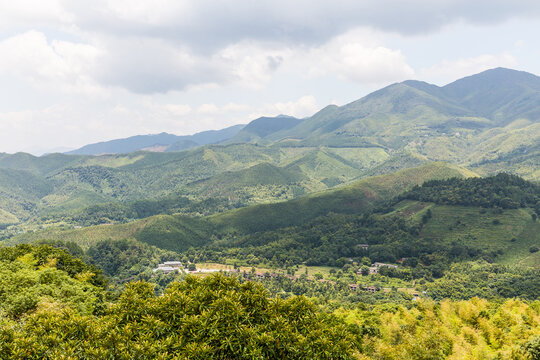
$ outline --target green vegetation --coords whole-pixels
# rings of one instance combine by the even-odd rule
[[[85,253],[85,258],[89,263],[94,265],[103,270],[104,273],[119,283],[126,283],[133,280],[149,280],[153,274],[151,270],[164,261],[175,260],[178,255],[172,252],[168,252],[141,242],[125,239],[127,240],[108,240],[100,242],[88,249]]]
[[[8,243],[53,239],[75,242],[85,249],[107,239],[119,240],[131,238],[168,250],[189,253],[195,262],[207,261],[220,262],[224,259],[237,259],[247,265],[267,264],[280,267],[300,264],[336,266],[339,259],[348,258],[358,259],[368,255],[372,261],[393,262],[403,258],[422,265],[421,276],[442,276],[443,271],[453,262],[481,259],[507,264],[514,263],[537,266],[538,253],[529,250],[536,245],[540,223],[531,217],[532,207],[537,205],[537,186],[506,174],[484,179],[455,179],[428,182],[420,187],[412,187],[424,178],[447,178],[459,173],[459,169],[431,163],[419,168],[363,180],[342,188],[283,203],[252,206],[202,218],[160,215],[126,224],[95,226],[81,229],[61,230],[55,227],[12,237]],[[410,192],[396,198],[397,189],[412,188]],[[485,192],[477,189],[484,182],[490,190]],[[369,244],[369,250],[358,249],[357,244]],[[486,209],[473,206],[477,204],[496,207]],[[449,200],[466,205],[445,205]],[[466,203],[467,194],[474,194]],[[444,205],[425,202],[430,200]]]
[[[262,283],[276,296],[306,295],[352,303],[407,302],[411,300],[402,292],[350,293],[350,283],[375,285],[379,288],[410,288],[427,292],[428,297],[466,299],[480,295],[490,298],[520,297],[534,300],[538,287],[539,252],[534,250],[538,243],[539,222],[533,219],[538,193],[535,185],[509,175],[500,175],[489,178],[451,178],[459,169],[438,164],[421,166],[420,171],[406,170],[397,173],[364,180],[340,189],[278,204],[259,205],[202,218],[160,215],[122,225],[96,226],[81,229],[59,230],[54,228],[13,238],[9,241],[35,241],[41,239],[58,239],[79,244],[84,250],[88,261],[102,267],[116,285],[134,279],[152,281],[160,291],[176,277],[168,275],[153,278],[151,268],[167,258],[181,260],[184,264],[212,262],[243,267],[248,273],[250,268],[265,268],[264,273],[283,269],[287,274],[306,275],[306,279],[294,280],[284,276]],[[377,275],[366,275],[372,262],[399,263],[398,268],[382,267]],[[432,180],[414,188],[420,172],[424,176],[441,176],[442,180]],[[408,186],[411,190],[403,195],[392,196],[395,183]],[[302,218],[299,225],[294,225],[295,219],[289,219],[284,209],[295,209]],[[319,267],[305,274],[299,267],[303,265]],[[322,280],[335,282],[314,283],[311,279],[322,276]],[[267,220],[258,210],[262,209],[270,220],[256,223],[257,219]],[[365,271],[364,276],[355,273],[362,267]],[[487,187],[490,191],[481,191],[480,185]]]
[[[243,143],[257,141],[262,139],[276,132],[289,129],[299,124],[302,120],[289,116],[281,115],[276,117],[261,117],[252,121],[244,127],[233,137],[224,141],[226,143]]]
[[[223,199],[232,199],[233,207],[286,200],[345,184],[362,177],[384,174],[420,165],[430,161],[445,161],[472,169],[483,176],[505,170],[531,180],[538,180],[540,175],[538,168],[540,129],[538,122],[539,77],[506,69],[495,69],[440,87],[411,80],[389,86],[342,107],[329,106],[309,118],[302,120],[286,117],[256,119],[226,145],[207,145],[181,152],[161,153],[138,152],[92,156],[53,154],[37,158],[24,153],[0,155],[0,224],[7,225],[16,222],[38,223],[41,215],[57,221],[78,221],[69,217],[71,212],[106,203],[122,206],[126,203],[146,199],[151,201],[183,195],[196,202],[219,196]],[[208,144],[230,138],[238,129],[228,129],[226,135],[209,132],[190,142]],[[148,138],[143,136],[125,140],[137,142]],[[133,219],[127,215],[117,221]],[[167,207],[164,213],[175,209]]]
[[[284,275],[269,276],[262,282],[269,292],[251,279],[254,273],[238,277],[217,274],[203,277],[188,276],[183,281],[170,283],[161,296],[156,296],[154,286],[145,282],[132,282],[117,296],[107,293],[100,273],[64,250],[45,245],[0,248],[0,297],[0,356],[4,359],[53,359],[65,357],[90,358],[185,358],[202,359],[212,358],[373,359],[413,357],[425,358],[470,359],[486,356],[526,360],[536,355],[540,333],[540,303],[520,300],[490,301],[473,297],[479,294],[495,299],[506,297],[537,298],[539,274],[523,270],[520,274],[506,267],[476,263],[453,267],[444,277],[427,286],[428,292],[439,298],[470,299],[458,301],[445,300],[438,303],[428,301],[410,302],[411,294],[394,290],[373,294],[349,288],[350,275],[340,275],[326,271],[325,276],[338,276],[335,281],[310,280],[302,274],[296,281]],[[112,264],[109,273],[123,274],[136,264],[133,259],[144,257],[151,261],[161,261],[165,253],[136,242],[104,242],[89,252],[105,265]],[[294,294],[306,294],[311,300]]]
[[[339,317],[322,312],[306,298],[296,297],[285,300],[270,297],[262,287],[252,282],[241,284],[234,278],[216,275],[208,278],[187,277],[185,281],[171,284],[162,296],[156,297],[152,285],[142,282],[129,284],[117,300],[93,311],[79,307],[91,297],[71,303],[64,301],[64,308],[59,308],[38,298],[33,307],[19,307],[16,313],[9,312],[11,303],[4,304],[0,317],[0,355],[2,359],[51,359],[75,357],[80,358],[113,358],[117,359],[150,358],[170,359],[174,358],[203,359],[213,358],[262,359],[288,358],[293,359],[352,359],[360,345],[360,327],[346,324]],[[48,278],[55,276],[59,290],[71,285],[66,279],[65,272],[58,270],[59,274],[46,272]],[[26,268],[16,268],[13,274],[26,277]],[[20,299],[14,299],[15,304],[26,304]]]
[[[282,203],[253,206],[224,213],[212,217],[210,221],[221,228],[242,233],[269,230],[294,225],[302,224],[317,217],[331,212],[340,213],[360,213],[371,209],[375,204],[391,199],[403,191],[430,179],[442,179],[460,176],[471,176],[472,173],[460,168],[441,163],[432,163],[417,168],[403,170],[392,174],[364,179],[332,191],[321,192],[298,199]]]
[[[84,248],[108,238],[114,239],[135,238],[166,249],[177,251],[209,242],[216,235],[231,233],[249,233],[270,230],[304,223],[329,213],[361,213],[367,211],[383,201],[391,199],[403,191],[431,179],[444,179],[452,177],[474,175],[467,170],[443,163],[430,163],[415,169],[407,169],[396,173],[365,179],[359,181],[332,191],[318,193],[294,200],[280,203],[259,205],[231,211],[200,219],[181,216],[156,216],[126,224],[97,226],[80,229],[64,229],[53,227],[34,232],[29,232],[15,236],[5,241],[10,244],[35,241],[42,239],[58,239],[75,242]],[[142,209],[147,209],[145,204],[154,202],[142,202]],[[95,207],[99,217],[99,210],[104,207]],[[113,212],[115,208],[111,208],[104,211]],[[190,203],[185,209],[195,205]],[[81,219],[92,219],[87,216]],[[204,214],[204,206],[200,211]]]
[[[0,317],[18,318],[29,312],[36,310],[40,306],[62,309],[63,305],[73,308],[84,314],[89,314],[100,309],[102,299],[102,291],[105,281],[96,267],[89,266],[79,259],[73,257],[65,251],[46,245],[36,246],[20,245],[13,248],[0,248]]]
[[[534,300],[538,298],[538,291],[540,288],[540,270],[524,269],[484,263],[462,263],[454,264],[445,274],[445,276],[428,285],[427,288],[430,295],[433,299],[441,300],[446,298],[455,299],[469,299],[473,297],[480,297],[489,299],[500,298],[512,298],[516,297]]]
[[[394,84],[344,106],[328,106],[310,118],[259,118],[245,127],[178,138],[167,134],[129,138],[91,146],[82,150],[155,148],[157,138],[167,141],[163,154],[143,151],[95,156],[53,154],[37,158],[27,154],[0,154],[0,338],[0,359],[284,359],[537,359],[540,352],[540,242],[540,189],[538,181],[540,79],[532,75],[503,69],[495,69],[440,87],[416,81]],[[153,271],[164,261],[181,261],[181,268]],[[220,145],[202,145],[229,139]]]
[[[420,186],[415,187],[401,196],[402,198],[434,203],[450,205],[480,206],[486,208],[492,208],[497,207],[505,209],[512,209],[529,207],[534,208],[537,214],[540,214],[540,186],[522,179],[517,176],[502,173],[492,177],[482,178],[473,178],[465,179],[455,178],[444,180],[433,180],[427,181]]]
[[[538,341],[540,337],[540,305],[538,301],[529,303],[514,299],[503,302],[490,302],[484,299],[474,298],[470,300],[454,302],[446,300],[439,303],[431,302],[421,302],[409,308],[402,306],[383,306],[370,310],[361,309],[353,310],[341,310],[337,313],[347,316],[347,321],[361,326],[364,334],[362,352],[359,358],[363,360],[378,359],[445,359],[455,360],[492,359],[514,359],[525,360],[538,358]]]
[[[116,208],[115,213],[103,214],[108,220],[121,222],[150,214],[139,214],[139,207],[151,207],[160,213],[182,212],[189,213],[190,209],[183,208],[186,197],[193,204],[203,204],[201,213],[206,214],[249,204],[291,199],[315,191],[323,190],[348,182],[361,175],[363,167],[357,163],[361,156],[352,163],[328,150],[320,150],[316,148],[294,149],[243,144],[234,144],[226,146],[213,145],[198,149],[175,153],[136,153],[95,157],[54,154],[38,158],[26,154],[4,155],[0,156],[0,207],[3,211],[6,225],[17,220],[32,224],[45,221],[56,222],[64,221],[76,225],[88,225],[102,220],[91,213],[100,212],[99,208]],[[136,204],[142,201],[154,202],[152,204]]]

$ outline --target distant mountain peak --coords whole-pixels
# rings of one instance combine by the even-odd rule
[[[229,143],[250,142],[258,140],[266,137],[277,132],[289,129],[299,124],[302,120],[296,118],[288,115],[279,115],[274,117],[268,117],[264,116],[256,119],[247,124],[237,135],[227,141]]]
[[[540,77],[528,72],[500,67],[489,69],[479,73],[464,77],[446,85],[442,88],[451,88],[461,84],[473,84],[476,86],[491,86],[495,84],[499,86],[512,84],[516,85],[527,86],[533,85],[538,90],[540,90]]]

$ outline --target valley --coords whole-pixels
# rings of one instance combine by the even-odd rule
[[[234,358],[242,358],[216,338],[200,335],[228,331],[232,322],[244,332],[229,336],[235,343],[253,339],[254,354],[271,342],[268,358],[280,358],[282,346],[269,341],[283,332],[283,343],[292,354],[299,345],[303,354],[319,339],[319,350],[333,358],[375,359],[392,358],[398,348],[412,358],[441,358],[455,344],[452,354],[476,354],[480,345],[486,354],[522,354],[538,340],[538,296],[540,289],[540,77],[499,67],[440,87],[419,81],[407,81],[391,85],[343,106],[330,105],[303,119],[283,115],[257,118],[248,124],[186,136],[166,134],[144,135],[92,144],[64,154],[56,153],[37,157],[26,153],[0,154],[0,355],[31,350],[33,358],[45,358],[49,348],[58,349],[67,344],[98,359],[104,353],[92,353],[109,341],[123,343],[125,358],[154,358],[159,351],[186,354],[209,354],[217,347]],[[511,315],[513,334],[499,334],[496,326]],[[144,348],[134,350],[133,339],[150,338]],[[71,333],[69,340],[57,340],[56,331]],[[96,344],[79,343],[81,336]]]

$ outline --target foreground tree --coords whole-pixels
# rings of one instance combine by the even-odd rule
[[[151,284],[139,282],[129,284],[117,302],[108,308],[102,316],[84,315],[69,309],[41,309],[20,322],[3,319],[0,325],[0,359],[51,359],[66,358],[89,359],[288,359],[351,359],[360,346],[360,328],[355,325],[347,325],[337,317],[323,313],[313,303],[302,297],[294,297],[286,300],[270,298],[267,292],[258,284],[251,282],[240,284],[236,278],[217,274],[205,278],[189,277],[184,281],[171,284],[162,296],[156,296]]]

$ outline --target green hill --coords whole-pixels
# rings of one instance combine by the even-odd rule
[[[293,200],[279,203],[257,205],[230,211],[203,218],[188,218],[184,216],[156,216],[125,224],[93,226],[81,229],[61,229],[54,227],[44,230],[18,235],[6,241],[6,243],[32,242],[42,239],[58,239],[75,242],[84,248],[102,240],[109,239],[136,238],[142,241],[171,250],[185,249],[186,247],[205,244],[215,235],[231,233],[250,233],[275,229],[304,223],[322,215],[330,213],[358,214],[370,210],[375,206],[427,180],[474,176],[470,171],[452,165],[441,163],[430,163],[414,169],[407,169],[391,174],[364,179],[338,189],[314,194]]]
[[[409,266],[416,267],[419,263],[420,276],[439,278],[454,263],[480,260],[514,266],[540,267],[540,252],[536,251],[538,245],[540,193],[538,186],[514,176],[502,174],[494,177],[479,178],[467,170],[443,163],[431,163],[420,167],[365,179],[337,189],[310,195],[286,202],[251,206],[204,217],[189,217],[178,215],[159,215],[125,224],[92,226],[80,229],[63,229],[56,227],[18,235],[3,242],[9,244],[45,240],[59,240],[73,242],[87,249],[105,240],[119,240],[131,238],[166,250],[177,251],[200,262],[238,261],[247,265],[263,264],[280,267],[303,264],[314,266],[343,266],[348,260],[359,262],[366,256],[372,261],[396,263],[400,258]],[[356,245],[369,244],[367,251]],[[405,273],[391,276],[410,276]]]
[[[133,201],[144,199],[157,199],[176,194],[182,187],[192,182],[210,178],[226,171],[239,171],[265,162],[279,164],[288,158],[289,152],[282,149],[240,144],[227,146],[212,146],[188,151],[173,153],[161,153],[139,152],[124,155],[82,156],[55,154],[37,157],[28,154],[0,155],[0,208],[20,219],[25,219],[42,214],[71,211],[92,205],[105,203]]]
[[[451,263],[480,260],[514,266],[527,266],[540,268],[539,240],[540,222],[536,219],[540,213],[540,188],[536,185],[512,175],[501,174],[494,177],[483,178],[473,177],[426,181],[422,186],[416,186],[372,212],[330,212],[325,215],[284,226],[269,227],[236,232],[208,246],[207,261],[216,261],[220,258],[250,259],[282,266],[301,263],[310,265],[341,266],[349,260],[360,262],[365,255],[372,261],[396,263],[400,258],[408,266],[415,267],[419,264],[438,278]],[[216,217],[242,212],[251,209],[247,208]],[[368,249],[360,248],[357,244],[368,244]]]
[[[340,107],[330,105],[293,128],[273,134],[272,139],[300,139],[302,143],[331,145],[384,146],[395,149],[404,147],[411,139],[424,135],[452,135],[457,131],[481,131],[485,129],[504,126],[517,119],[527,119],[536,123],[540,117],[540,78],[532,74],[506,69],[499,68],[490,70],[462,79],[441,87],[417,81],[408,81],[388,86],[361,99]]]
[[[38,157],[25,153],[20,153],[10,154],[0,153],[0,169],[26,170],[35,174],[46,175],[53,173],[61,169],[69,166],[73,166],[79,163],[84,158],[79,156],[73,156],[61,154],[51,154],[40,157]]]
[[[525,153],[540,155],[535,147],[540,139],[540,129],[537,124],[540,119],[540,78],[528,73],[498,68],[465,78],[441,87],[417,81],[407,81],[389,86],[351,103],[340,107],[333,105],[329,106],[292,128],[274,133],[267,138],[285,146],[315,146],[381,148],[387,152],[402,151],[413,151],[433,161],[446,161],[465,166],[474,166],[485,175],[493,173],[492,167],[481,166],[486,161],[496,162],[499,170],[508,167],[529,179],[537,179],[536,169],[526,165],[520,168],[518,160],[512,162],[513,158]]]
[[[193,196],[196,195],[203,198],[222,197],[228,198],[231,201],[239,201],[242,203],[256,203],[272,201],[296,197],[299,194],[310,192],[310,179],[300,172],[296,172],[267,163],[262,163],[244,170],[224,172],[208,179],[200,180],[186,185],[181,191],[187,195]]]
[[[211,217],[211,221],[219,228],[232,231],[253,232],[300,224],[330,212],[341,213],[360,213],[370,209],[376,204],[389,199],[413,187],[431,179],[443,179],[453,177],[475,176],[475,174],[467,170],[443,163],[432,163],[417,168],[407,169],[391,174],[368,178],[337,189],[314,194],[308,196],[282,203],[259,205],[238,209]]]
[[[41,199],[45,197],[53,191],[53,186],[52,182],[28,170],[23,170],[5,169],[0,171],[0,207],[2,216],[0,216],[0,224],[12,223],[22,220],[35,213]]]
[[[540,117],[540,78],[530,73],[501,68],[496,68],[479,74],[460,79],[442,88],[444,95],[474,112],[480,116],[491,119],[501,125],[505,125],[516,119],[529,119],[538,121]]]
[[[387,158],[387,153],[349,149],[344,152],[336,149],[268,147],[251,144],[236,144],[232,145],[214,145],[181,152],[165,153],[138,152],[127,154],[92,156],[79,156],[56,154],[39,157],[24,154],[4,155],[0,156],[0,204],[0,208],[22,219],[55,213],[61,215],[93,205],[130,202],[145,199],[156,200],[182,194],[188,196],[195,201],[217,196],[246,204],[286,200],[348,182],[358,177],[364,169]],[[31,183],[31,188],[17,190],[26,183]],[[15,174],[29,174],[24,179],[18,180],[21,176]],[[48,187],[45,192],[41,190],[44,186]]]
[[[466,167],[483,176],[508,171],[530,180],[540,180],[540,139],[539,110],[540,78],[534,75],[507,69],[493,69],[441,87],[417,81],[407,81],[389,86],[344,106],[328,106],[311,117],[301,120],[284,116],[257,119],[237,133],[248,136],[228,145],[207,145],[179,152],[157,153],[142,151],[125,154],[93,156],[54,154],[38,157],[22,153],[0,155],[0,208],[5,219],[25,221],[44,215],[56,214],[60,216],[93,205],[131,202],[143,199],[157,200],[182,195],[194,201],[204,200],[217,196],[231,200],[236,206],[289,200],[307,194],[339,186],[364,177],[388,173],[434,161],[443,161]],[[191,142],[220,141],[222,133],[209,131],[177,142],[178,149]],[[22,171],[29,175],[23,179],[12,171]]]

